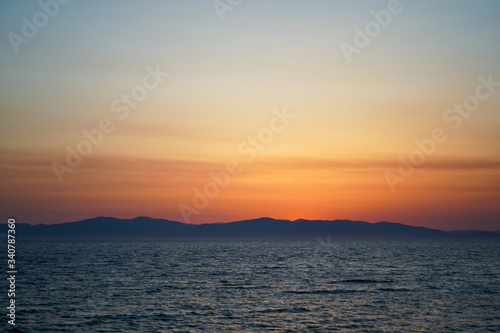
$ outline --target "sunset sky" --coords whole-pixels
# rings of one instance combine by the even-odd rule
[[[267,216],[288,219],[342,219],[395,222],[444,229],[500,229],[500,1],[399,1],[350,1],[246,0],[232,7],[227,0],[179,1],[71,1],[66,4],[44,0],[47,14],[38,2],[2,1],[0,5],[0,208],[4,219],[14,215],[19,223],[61,223],[99,216],[126,218],[148,216],[192,223],[223,222]],[[356,33],[367,28],[380,27],[347,61],[342,45],[356,46]],[[411,166],[410,155],[420,163],[409,176],[401,165],[400,156]],[[67,165],[68,148],[77,153],[78,147],[88,155],[72,159],[74,167]],[[239,171],[232,174],[226,187],[227,164],[237,160]],[[94,136],[97,144],[90,143],[82,131],[102,134]],[[441,129],[440,142],[430,144],[435,129]],[[427,154],[418,152],[416,141],[427,143]],[[452,109],[465,102],[472,111]],[[188,222],[180,211],[192,208]],[[209,174],[219,174],[219,185]]]

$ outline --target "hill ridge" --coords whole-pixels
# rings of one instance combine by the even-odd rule
[[[418,226],[382,221],[373,223],[364,221],[340,220],[312,220],[302,219],[290,220],[267,217],[221,223],[189,224],[176,221],[140,216],[130,219],[122,219],[111,217],[100,216],[93,218],[57,224],[39,224],[33,225],[22,223],[17,224],[16,231],[16,239],[24,240],[166,240],[306,240],[329,236],[335,239],[408,239],[435,238],[500,238],[500,232],[471,230],[467,231],[446,231]],[[7,233],[7,224],[0,224],[0,233]]]

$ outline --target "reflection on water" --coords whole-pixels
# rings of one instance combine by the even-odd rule
[[[238,331],[320,331],[385,332],[500,331],[500,241],[332,241],[324,240],[307,242],[232,241],[72,242],[23,242],[18,245],[19,278],[17,299],[18,309],[17,327],[23,331],[105,332]]]

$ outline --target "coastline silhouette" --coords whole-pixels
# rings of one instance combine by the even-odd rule
[[[373,223],[361,221],[341,220],[310,220],[300,219],[293,221],[266,217],[247,220],[223,223],[189,224],[163,219],[156,219],[142,216],[131,219],[121,219],[110,217],[99,217],[73,222],[57,224],[40,224],[34,225],[17,223],[18,239],[49,240],[181,240],[312,240],[322,237],[329,236],[334,239],[411,239],[434,238],[438,239],[455,238],[500,238],[500,231],[484,231],[470,230],[446,231],[397,223],[383,222]],[[2,223],[0,233],[6,233],[7,225]]]

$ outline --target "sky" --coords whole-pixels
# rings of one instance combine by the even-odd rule
[[[0,210],[4,219],[15,215],[18,223],[61,223],[99,216],[126,218],[147,216],[191,223],[225,222],[266,216],[287,219],[342,219],[397,222],[446,230],[465,229],[500,230],[500,3],[496,1],[302,1],[296,0],[86,1],[1,1],[0,5]]]

